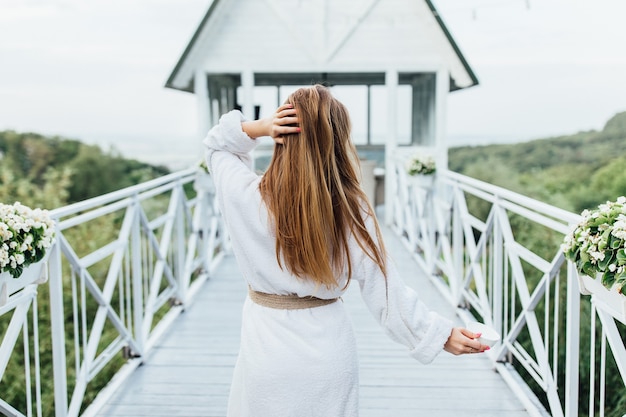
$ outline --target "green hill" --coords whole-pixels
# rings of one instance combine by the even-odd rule
[[[601,131],[580,132],[572,135],[536,140],[522,143],[506,145],[468,146],[449,149],[449,169],[509,189],[570,211],[579,212],[586,208],[591,208],[607,200],[613,200],[621,195],[626,195],[626,112],[622,112],[611,118]]]
[[[58,137],[48,137],[33,133],[18,133],[14,131],[0,131],[0,202],[9,203],[20,201],[26,205],[40,206],[50,209],[103,194],[161,176],[169,172],[167,168],[153,165],[125,158],[114,151],[104,152],[97,146],[85,144],[77,140]]]

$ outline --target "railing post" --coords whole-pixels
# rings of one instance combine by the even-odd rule
[[[53,367],[55,410],[55,417],[66,417],[68,409],[67,394],[67,372],[65,342],[65,319],[63,301],[62,263],[60,245],[59,240],[57,240],[51,249],[51,253],[49,259],[49,273],[50,311]]]
[[[186,213],[184,199],[184,193],[181,183],[175,190],[177,190],[177,200],[178,202],[176,212],[176,249],[175,253],[176,259],[176,271],[175,269],[178,285],[178,292],[179,302],[184,303],[186,302],[187,292],[190,277],[185,276],[186,245],[185,220]]]
[[[437,219],[434,211],[437,210],[435,193],[440,192],[436,187],[436,182],[433,189],[426,188],[426,197],[423,205],[424,215],[426,219],[424,223],[427,229],[426,249],[424,252],[426,259],[427,270],[430,274],[434,274],[436,271],[436,261],[435,257],[437,244],[436,242],[437,226]]]
[[[463,222],[460,212],[460,202],[458,201],[459,193],[453,190],[452,195],[451,212],[452,220],[452,261],[454,269],[453,273],[454,277],[451,281],[452,300],[459,300],[464,272],[464,245]]]
[[[575,266],[572,262],[568,262],[567,269],[567,307],[566,330],[566,344],[565,383],[565,401],[564,408],[565,412],[564,417],[578,417],[579,383],[580,338],[580,291]]]
[[[213,229],[211,226],[214,220],[213,218],[214,214],[210,205],[211,201],[209,199],[209,191],[205,190],[200,190],[198,193],[198,201],[196,209],[197,216],[194,216],[194,223],[198,229],[195,233],[200,233],[198,251],[204,271],[208,274],[210,271],[210,265],[213,255],[215,243],[215,238]]]
[[[503,311],[503,302],[504,296],[503,291],[505,275],[504,274],[504,244],[501,227],[499,220],[499,216],[495,216],[493,225],[492,246],[492,263],[493,261],[492,276],[493,291],[492,298],[492,314],[493,326],[500,334],[504,334],[503,321],[504,312]],[[494,202],[494,209],[497,209],[498,201]]]
[[[133,218],[133,222],[131,230],[131,255],[133,312],[134,332],[137,345],[141,351],[136,354],[144,355],[145,344],[147,336],[143,331],[144,323],[143,279],[142,260],[140,209],[140,204],[139,199],[135,195],[133,204],[134,208]]]

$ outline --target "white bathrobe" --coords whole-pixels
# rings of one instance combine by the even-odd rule
[[[358,369],[355,340],[350,320],[341,301],[326,306],[297,310],[278,310],[255,304],[247,297],[243,307],[241,345],[232,383],[228,411],[228,417],[358,417]],[[334,298],[341,296],[347,276],[340,277],[338,287],[330,290],[309,281],[295,277],[276,262],[275,235],[268,222],[268,214],[259,191],[260,177],[250,169],[250,152],[257,143],[242,131],[243,115],[238,111],[232,111],[221,117],[219,124],[210,130],[205,140],[207,165],[214,180],[220,207],[232,241],[232,247],[243,277],[252,289],[265,293]],[[392,261],[388,261],[387,289],[384,276],[377,265],[352,241],[350,246],[353,268],[352,279],[359,283],[363,299],[372,313],[391,338],[407,347],[411,356],[424,363],[430,363],[442,349],[452,330],[452,322],[428,310],[413,290],[405,286]],[[373,218],[368,218],[366,223],[371,233],[375,238]]]

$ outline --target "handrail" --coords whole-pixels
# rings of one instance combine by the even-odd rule
[[[624,335],[626,328],[620,319],[610,315],[596,298],[581,297],[578,284],[579,276],[573,265],[566,261],[560,247],[563,237],[579,221],[580,216],[493,185],[446,170],[439,170],[433,187],[421,185],[406,174],[403,164],[398,160],[393,168],[396,180],[394,199],[385,209],[393,212],[393,228],[431,279],[466,321],[479,320],[492,326],[502,334],[502,341],[489,354],[496,369],[500,372],[532,414],[573,417],[591,409],[590,415],[608,413],[606,398],[621,388],[606,383],[607,356],[611,354],[622,377],[622,391],[626,386],[626,352],[619,328]],[[590,381],[581,381],[581,346],[589,345],[591,360],[587,365],[592,377]],[[585,338],[581,329],[588,324],[581,322],[581,309],[591,317],[591,335],[602,334],[600,340]],[[524,233],[532,229],[534,237],[541,233],[541,241],[524,238]],[[580,398],[584,398],[588,406],[579,405]],[[596,377],[594,370],[600,367],[600,377]],[[594,389],[600,387],[600,400]],[[599,348],[601,357],[596,358],[595,353]]]
[[[0,391],[0,414],[16,416],[51,415],[58,417],[89,416],[105,402],[107,397],[142,360],[173,320],[190,302],[221,258],[227,244],[226,234],[219,215],[210,176],[194,167],[117,191],[50,211],[57,224],[57,240],[51,249],[46,270],[49,277],[49,286],[39,286],[43,293],[49,290],[50,332],[37,324],[37,316],[47,313],[37,306],[37,284],[30,285],[10,296],[7,303],[0,308],[0,319],[9,319],[7,331],[2,337],[0,351],[0,381],[11,355],[20,344],[19,333],[30,355],[23,365],[27,399],[19,405],[12,405],[5,401],[7,393]],[[41,388],[40,354],[39,341],[43,336],[51,338],[53,374],[44,378],[54,378],[54,393]],[[118,373],[105,388],[93,387],[94,379],[104,372],[111,376]],[[86,393],[95,389],[101,390],[96,398],[85,398]],[[29,329],[28,322],[31,315],[34,324]],[[32,361],[36,366],[34,372],[30,365]],[[31,374],[35,374],[35,381],[30,381]]]
[[[0,383],[11,355],[23,341],[27,400],[23,407],[10,405],[0,389],[0,414],[20,416],[53,415],[60,417],[92,416],[106,401],[108,397],[137,366],[180,311],[191,302],[197,290],[220,259],[228,243],[209,176],[190,169],[52,211],[60,230],[46,267],[50,285],[30,285],[12,295],[0,309],[0,319],[8,324],[0,344]],[[612,389],[607,371],[611,358],[626,387],[626,348],[620,336],[626,331],[624,324],[609,314],[602,304],[580,295],[577,270],[560,252],[559,241],[580,216],[509,191],[450,171],[440,170],[433,186],[417,184],[405,174],[403,164],[395,163],[394,200],[386,204],[393,214],[393,227],[415,259],[465,320],[481,320],[499,330],[503,340],[488,353],[496,370],[503,376],[532,415],[573,417],[590,410],[589,415],[609,413],[606,400]],[[40,339],[50,336],[52,345],[53,376],[42,376]],[[97,375],[118,371],[95,399],[84,397]],[[45,297],[36,294],[49,289],[50,335],[45,334],[43,318]],[[523,233],[530,228],[547,233],[541,244],[523,239]],[[51,395],[40,381],[54,377],[54,408],[50,409]],[[79,229],[94,231],[86,246]],[[585,348],[590,350],[589,363],[580,363]],[[597,331],[580,332],[586,326]],[[580,377],[585,374],[591,375],[588,381]]]
[[[103,206],[112,202],[143,193],[147,191],[153,190],[159,186],[167,184],[171,184],[177,181],[181,181],[187,183],[194,179],[197,173],[197,168],[191,168],[184,170],[166,175],[135,185],[131,186],[86,200],[75,203],[52,210],[51,214],[54,218],[59,219],[84,211],[93,209],[95,207]]]
[[[501,200],[505,200],[509,201],[515,205],[533,210],[544,214],[545,216],[560,220],[562,222],[568,224],[576,223],[581,219],[579,215],[517,193],[507,189],[472,178],[449,170],[440,172],[441,180],[451,184],[456,184],[461,187],[465,187],[470,186],[478,190],[481,190]]]

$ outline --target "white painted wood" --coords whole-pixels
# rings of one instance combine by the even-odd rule
[[[435,157],[437,169],[442,170],[448,168],[448,148],[446,130],[447,110],[447,97],[449,90],[449,80],[450,74],[446,68],[441,68],[436,74],[435,101],[435,109],[434,113],[435,121],[434,125],[436,153]],[[439,193],[443,194],[443,187],[440,187]]]
[[[208,130],[216,121],[211,117],[210,102],[207,81],[207,76],[203,70],[196,70],[194,76],[194,92],[197,101],[198,119],[198,137],[202,138],[207,134]]]
[[[369,315],[353,287],[344,298],[356,327],[362,371],[363,415],[409,415],[416,413],[439,415],[458,415],[462,401],[454,402],[473,392],[472,399],[481,403],[480,410],[469,407],[468,415],[523,415],[516,404],[505,399],[512,393],[502,383],[501,375],[528,408],[533,407],[532,415],[545,415],[519,374],[504,361],[511,355],[536,378],[551,402],[551,415],[577,416],[579,371],[579,361],[580,337],[579,330],[581,301],[574,266],[569,262],[566,273],[560,271],[564,261],[560,250],[551,262],[543,261],[514,239],[506,212],[518,214],[528,220],[563,234],[567,224],[578,224],[579,216],[476,180],[446,171],[441,179],[453,189],[454,201],[442,201],[440,196],[422,200],[417,214],[429,208],[438,213],[435,225],[425,224],[418,215],[396,214],[406,235],[401,244],[384,228],[388,248],[406,279],[434,309],[452,317],[456,301],[451,304],[434,289],[444,289],[480,313],[488,314],[492,296],[488,279],[510,277],[502,283],[503,293],[515,292],[519,311],[511,310],[511,302],[492,310],[493,316],[500,310],[504,317],[482,317],[502,326],[503,342],[492,349],[493,354],[458,358],[442,354],[433,365],[423,367],[408,358],[403,348],[389,341]],[[138,382],[131,371],[138,363],[131,360],[100,395],[100,405],[118,404],[102,398],[117,385],[126,391],[139,387],[150,395],[144,400],[133,395],[132,402],[123,403],[110,415],[223,415],[239,334],[238,316],[245,289],[234,262],[231,258],[217,270],[209,269],[211,280],[196,279],[186,294],[200,297],[198,302],[175,307],[176,313],[188,308],[179,318],[168,314],[141,347],[142,337],[133,333],[142,322],[122,323],[125,314],[111,307],[109,321],[135,352],[153,352],[138,372],[144,379]],[[176,186],[195,179],[195,169],[190,169],[96,198],[54,210],[60,232],[116,210],[128,209],[128,215],[120,230],[120,238],[135,248],[140,228],[155,253],[150,258],[162,258],[167,248],[152,235],[153,230],[163,227],[162,236],[171,235],[165,222],[183,214],[173,211],[149,221],[140,209],[140,202],[167,192],[175,202],[185,195]],[[68,386],[82,387],[97,373],[118,344],[94,358],[92,350],[82,363],[78,357],[75,368],[81,368],[77,381],[67,382],[75,373],[66,371],[66,361],[74,355],[67,354],[64,334],[65,320],[61,287],[61,260],[78,269],[103,253],[101,248],[79,259],[61,234],[50,256],[50,282],[56,410],[57,417],[67,417]],[[559,286],[555,273],[568,280],[566,339],[565,390],[556,390],[553,379],[564,366],[549,360],[551,334],[538,328],[538,320],[543,314],[538,312],[542,299],[553,297],[548,285]],[[605,362],[612,355],[622,375],[626,375],[626,350],[614,323],[591,304],[592,326],[601,326],[604,336],[597,341],[601,348],[598,393],[604,393]],[[437,262],[448,282],[437,276],[429,277],[416,266],[424,265],[428,250],[418,251],[414,246],[428,243],[410,236],[434,236],[425,232],[437,226]],[[78,271],[84,292],[87,288],[100,306],[108,305],[111,299],[110,283],[98,288],[88,273]],[[494,204],[486,221],[474,217],[467,211],[466,193]],[[211,248],[227,247],[226,232],[220,227],[212,205],[210,218]],[[533,288],[527,288],[521,261],[540,271],[544,278]],[[5,361],[15,338],[16,328],[12,328],[2,340],[0,364]],[[503,268],[498,274],[489,274],[484,256],[506,257],[487,266]],[[523,348],[517,341],[521,331],[531,334],[532,346]],[[0,310],[1,316],[17,307],[17,300],[12,297]],[[561,319],[557,307],[547,303],[543,305],[556,322]],[[180,209],[204,203],[200,199],[173,204]],[[116,276],[121,264],[120,260],[112,260],[109,276]],[[162,304],[148,296],[149,310],[157,309]],[[160,401],[175,404],[175,409],[162,411]],[[74,307],[75,329],[79,329],[79,314]],[[164,333],[162,329],[172,323],[173,333]],[[484,370],[494,367],[499,370],[500,376]],[[481,235],[477,243],[472,229],[480,231]],[[10,409],[0,400],[0,412]],[[173,396],[161,398],[164,388]],[[410,252],[401,249],[408,239]],[[441,405],[439,396],[452,399]],[[597,346],[593,331],[590,346]],[[592,385],[590,397],[594,398],[596,385]],[[130,373],[131,383],[121,383]],[[184,368],[190,373],[181,376],[179,370]],[[133,248],[130,257],[135,257],[139,250]],[[182,285],[189,285],[188,280],[177,280]],[[144,304],[140,295],[135,304]],[[78,297],[73,290],[74,305]],[[490,396],[481,396],[484,389]]]
[[[65,319],[63,298],[62,267],[61,249],[59,244],[55,241],[55,245],[51,249],[51,253],[49,261],[49,267],[50,277],[49,281],[50,301],[50,321],[51,329],[54,388],[55,413],[55,417],[66,417],[68,408],[67,385],[67,368],[65,344]]]
[[[230,255],[218,266],[212,279],[204,284],[195,302],[178,319],[171,331],[155,347],[146,360],[96,415],[100,417],[185,416],[190,417],[225,416],[231,377],[238,350],[242,302],[246,295],[246,287],[240,275],[234,258]],[[502,416],[525,417],[529,415],[499,375],[495,373],[488,358],[481,355],[457,357],[442,352],[431,365],[422,365],[409,357],[405,348],[389,339],[375,321],[360,298],[358,286],[352,285],[343,298],[355,327],[360,365],[361,417],[430,415],[455,417],[461,415]],[[416,289],[432,308],[442,314],[453,317],[454,310],[430,283],[401,243],[388,229],[384,228],[383,233],[390,252],[409,285]]]
[[[254,120],[254,95],[253,91],[254,87],[254,73],[249,69],[242,71],[241,76],[243,95],[243,100],[242,111],[244,115],[250,120]]]
[[[394,158],[397,145],[397,94],[399,78],[398,70],[393,69],[386,70],[385,81],[387,92],[387,135],[385,145],[385,164],[386,168],[385,175],[385,201],[390,202],[394,201],[394,196],[397,185],[397,181],[395,175],[395,170],[390,168],[395,166]],[[390,226],[393,219],[393,208],[391,207],[385,212],[385,225]]]
[[[252,69],[256,72],[277,72],[350,71],[361,72],[382,71],[390,64],[402,71],[435,71],[442,66],[448,68],[457,85],[462,87],[473,84],[470,76],[425,2],[413,0],[368,0],[357,2],[350,0],[311,0],[307,1],[277,0],[254,1],[240,0],[220,0],[173,80],[176,88],[185,88],[196,69],[203,69],[210,73],[239,73],[242,67]]]

